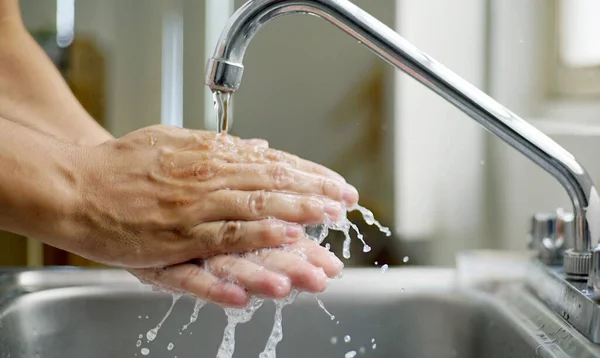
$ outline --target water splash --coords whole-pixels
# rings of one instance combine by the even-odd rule
[[[149,342],[152,342],[156,337],[158,333],[158,332],[168,317],[171,313],[177,301],[181,298],[183,294],[181,293],[172,293],[172,301],[171,305],[169,309],[165,315],[156,327],[152,329],[147,332],[146,337]]]
[[[246,308],[225,308],[225,312],[228,318],[228,322],[224,332],[223,338],[217,354],[217,358],[232,358],[235,348],[235,329],[238,324],[248,322],[256,311],[261,307],[264,302],[264,299],[256,297],[252,297]]]
[[[325,306],[323,302],[315,295],[316,296],[314,296],[320,308],[329,316],[332,321],[335,319],[335,316],[328,311]]]
[[[182,327],[180,331],[180,333],[188,329],[188,327],[192,324],[197,320],[200,309],[206,305],[206,301],[200,300],[201,299],[196,299],[192,314],[191,314],[189,322]]]
[[[374,225],[383,233],[388,237],[392,235],[391,231],[389,228],[382,225],[376,220],[373,213],[368,209],[359,205],[357,205],[351,210],[354,211],[358,211],[362,214],[363,218],[368,225]]]
[[[285,306],[290,304],[294,302],[299,293],[299,290],[292,290],[291,294],[286,298],[275,301],[276,308],[274,321],[274,325],[270,335],[268,339],[264,350],[260,353],[259,358],[276,358],[276,348],[279,342],[283,339],[282,316],[282,310]]]

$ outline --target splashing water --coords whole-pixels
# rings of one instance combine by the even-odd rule
[[[369,210],[357,204],[353,210],[357,210],[362,214],[363,218],[368,225],[374,225],[383,233],[388,237],[390,237],[392,233],[390,229],[380,224],[375,218],[373,213]]]
[[[189,322],[182,327],[180,331],[180,333],[188,329],[188,327],[196,321],[200,310],[206,303],[205,301],[198,299],[196,299],[192,314],[191,314]]]
[[[318,304],[321,309],[329,316],[332,321],[335,319],[335,316],[328,311],[325,306],[323,302],[315,295],[316,296],[314,296],[317,301]]]
[[[276,348],[279,342],[283,339],[282,320],[282,311],[283,307],[290,304],[294,302],[299,292],[296,290],[292,290],[291,294],[286,298],[275,301],[276,309],[274,321],[274,325],[264,350],[260,353],[259,358],[276,358]]]
[[[179,293],[172,293],[172,301],[171,305],[169,309],[163,318],[156,327],[152,329],[147,332],[146,337],[149,342],[152,342],[156,337],[158,332],[168,317],[171,313],[177,301],[181,298],[183,294]]]
[[[238,324],[248,322],[265,301],[258,297],[252,297],[247,307],[242,309],[234,308],[224,308],[228,321],[224,331],[223,338],[217,354],[217,358],[232,358],[235,347],[235,331]],[[344,235],[342,255],[346,259],[350,259],[350,247],[352,239],[350,235],[351,230],[355,232],[357,237],[363,245],[363,252],[370,252],[371,248],[365,241],[357,226],[344,216],[339,222],[327,222],[321,225],[305,228],[306,235],[320,245],[329,234],[329,230],[341,231]],[[299,294],[298,290],[294,289],[288,297],[274,301],[276,309],[273,328],[260,358],[276,358],[276,349],[279,342],[283,339],[282,318],[282,311],[284,307],[293,303]],[[231,93],[224,93],[216,90],[213,94],[214,103],[217,113],[217,127],[218,133],[227,133],[231,124]],[[367,225],[374,225],[388,237],[392,235],[390,229],[381,225],[375,218],[373,213],[359,204],[347,211],[359,211]],[[181,294],[173,294],[173,301],[171,307],[158,326],[148,332],[146,336],[149,342],[154,340],[160,328],[171,312]],[[184,331],[197,320],[200,309],[205,306],[206,302],[201,300],[197,300],[189,322],[183,326],[179,333]],[[315,296],[319,306],[333,321],[335,318],[325,307],[322,301]],[[345,358],[352,358],[357,355],[357,351],[350,351],[345,354]],[[150,351],[143,347],[142,354],[147,355]],[[302,258],[307,259],[306,255],[302,252],[297,252]],[[350,336],[344,336],[344,342],[350,342]],[[331,344],[337,343],[337,337],[332,337]],[[382,265],[382,272],[386,271],[388,265]],[[372,349],[376,347],[373,339]],[[326,247],[328,251],[330,247],[328,243]],[[170,350],[174,346],[170,344]]]
[[[228,318],[228,322],[224,332],[223,339],[217,354],[217,358],[229,358],[233,357],[235,346],[235,330],[237,325],[241,323],[245,323],[249,321],[258,308],[260,308],[264,302],[263,298],[253,297],[246,308],[238,309],[240,308],[225,308],[225,312]]]

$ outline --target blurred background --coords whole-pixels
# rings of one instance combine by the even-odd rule
[[[455,252],[474,248],[525,249],[529,218],[535,212],[571,207],[565,192],[550,176],[496,138],[489,135],[472,120],[404,74],[392,69],[355,41],[321,19],[308,16],[288,16],[274,21],[256,36],[246,55],[244,80],[234,99],[233,134],[243,137],[260,137],[269,140],[272,147],[285,150],[335,169],[360,189],[361,204],[372,210],[381,222],[394,230],[390,239],[352,215],[374,251],[364,255],[356,239],[349,265],[400,264],[414,264],[453,265]],[[600,181],[600,43],[600,3],[594,0],[353,0],[359,6],[399,32],[405,38],[533,124],[571,151],[588,169],[596,181]],[[227,18],[244,0],[20,0],[25,24],[46,49],[85,108],[116,137],[147,125],[162,123],[214,131],[216,124],[211,98],[203,82],[205,64]],[[34,239],[4,233],[0,235],[0,265],[93,265],[87,261],[41,244]],[[336,252],[341,252],[341,237],[333,235],[328,239]]]

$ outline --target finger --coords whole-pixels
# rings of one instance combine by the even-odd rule
[[[286,247],[286,250],[293,252],[297,252],[301,253],[305,256],[306,260],[315,266],[323,269],[326,275],[330,278],[338,277],[342,272],[344,265],[342,261],[332,252],[321,246],[313,240],[306,238],[304,238]]]
[[[354,187],[346,183],[329,177],[308,172],[297,169],[288,164],[277,163],[265,164],[233,164],[228,163],[220,165],[218,178],[212,181],[214,185],[213,189],[225,188],[245,191],[256,190],[282,191],[294,193],[321,195],[343,203],[348,207],[353,207],[358,201],[358,192]]]
[[[221,280],[197,264],[189,263],[185,263],[161,269],[136,269],[129,271],[142,280],[161,286],[170,288],[179,291],[187,292],[204,300],[216,303],[221,305],[235,307],[245,307],[249,299],[248,295],[242,287],[233,283]]]
[[[266,164],[269,163],[287,163],[298,169],[317,174],[329,177],[338,181],[345,182],[345,180],[341,175],[330,169],[318,164],[298,157],[298,156],[274,149],[270,148],[265,148],[265,149],[257,151],[255,155],[255,162]]]
[[[244,258],[236,255],[219,255],[211,258],[206,261],[207,265],[212,273],[219,278],[232,281],[245,288],[251,293],[266,296],[272,298],[283,298],[290,294],[291,288],[291,284],[290,279],[285,276],[275,272],[267,270],[263,267]]]
[[[266,219],[254,221],[218,221],[205,223],[195,226],[184,234],[188,237],[186,248],[186,252],[190,259],[195,258],[204,258],[219,254],[246,252],[263,248],[276,247],[293,243],[304,236],[304,230],[300,225],[287,223],[274,219]]]
[[[241,140],[241,142],[247,145],[255,147],[265,148],[269,148],[269,144],[268,141],[261,139],[245,139]]]
[[[337,222],[342,218],[345,211],[344,207],[338,202],[322,197],[263,191],[218,190],[210,193],[203,198],[202,202],[198,203],[197,209],[199,220],[206,222],[224,220],[258,220],[268,218],[273,218],[288,222],[304,224],[317,224],[325,222]]]
[[[326,288],[327,282],[327,277],[323,269],[312,264],[297,253],[288,251],[283,249],[268,249],[245,255],[245,257],[252,261],[264,266],[266,269],[278,272],[288,277],[291,281],[292,286],[311,293],[321,292]]]

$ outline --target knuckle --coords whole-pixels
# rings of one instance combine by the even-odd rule
[[[307,220],[312,221],[317,221],[319,222],[325,218],[324,208],[324,204],[322,200],[315,198],[304,198],[300,204],[302,214]]]
[[[213,166],[211,162],[205,162],[203,163],[197,163],[192,166],[192,175],[199,181],[205,181],[209,180],[215,176],[217,171]]]
[[[257,191],[252,193],[248,197],[248,204],[247,202],[248,209],[251,214],[256,217],[261,217],[266,211],[268,203],[270,197],[270,193],[263,191]]]
[[[216,282],[211,282],[207,287],[204,295],[205,297],[204,298],[210,301],[216,302],[220,301],[219,288],[221,283],[218,281],[214,281]]]
[[[270,149],[269,149],[268,148],[266,157],[270,160],[274,162],[283,162],[286,156],[287,155],[283,152],[278,150]]]
[[[235,246],[239,244],[243,237],[243,227],[242,222],[236,221],[228,221],[223,223],[220,231],[219,232],[219,241],[222,246],[227,247],[231,246]]]
[[[283,189],[287,187],[290,181],[290,173],[288,167],[282,164],[274,164],[268,167],[268,175],[275,189]]]
[[[260,228],[258,232],[259,239],[261,243],[272,243],[277,241],[278,235],[277,235],[281,225],[275,220],[269,219],[271,220],[265,220],[260,223]]]

